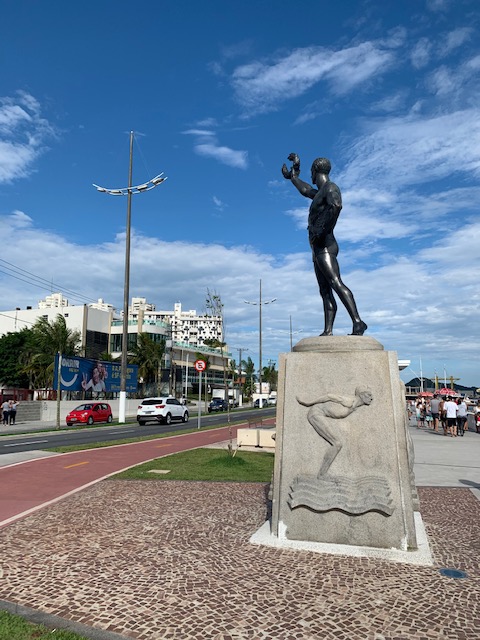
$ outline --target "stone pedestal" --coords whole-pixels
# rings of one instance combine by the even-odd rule
[[[413,550],[417,548],[415,532],[413,498],[413,453],[407,427],[404,388],[399,376],[397,353],[385,351],[380,343],[372,338],[363,336],[327,336],[301,340],[291,352],[280,356],[277,409],[276,456],[275,463],[272,514],[272,533],[279,538],[390,549]]]

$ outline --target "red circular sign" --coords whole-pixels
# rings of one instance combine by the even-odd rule
[[[206,362],[203,360],[196,360],[194,364],[196,371],[201,372],[205,370],[206,368]]]

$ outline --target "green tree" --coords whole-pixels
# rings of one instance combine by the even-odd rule
[[[254,388],[255,374],[255,365],[253,361],[250,356],[246,360],[242,360],[242,368],[245,372],[245,376],[244,393],[246,397],[251,397],[253,393]]]
[[[10,387],[28,388],[30,384],[30,380],[25,368],[24,354],[31,340],[31,329],[25,328],[18,332],[8,333],[0,337],[0,380],[3,385]]]
[[[270,383],[271,390],[276,390],[277,386],[278,378],[278,372],[275,368],[275,362],[264,367],[263,366],[262,381]]]
[[[224,356],[224,348],[226,347],[225,336],[225,328],[223,312],[224,305],[219,294],[207,288],[206,309],[208,314],[221,318],[221,338],[204,340],[204,343],[215,348],[220,349],[223,368],[224,388],[224,398],[226,401],[229,409],[229,389],[227,375],[227,364],[226,359]]]
[[[53,383],[53,378],[55,358],[59,352],[65,356],[79,355],[81,348],[80,342],[82,334],[78,331],[69,329],[63,316],[59,313],[54,321],[49,322],[48,318],[42,317],[37,320],[31,329],[32,335],[28,358],[25,363],[26,372],[34,379],[43,387],[51,387]]]
[[[103,351],[105,352],[101,352],[98,356],[98,360],[102,361],[113,362],[120,362],[121,358],[120,357],[114,358],[113,358],[112,354],[107,351]]]
[[[130,351],[131,355],[129,359],[132,363],[138,365],[138,377],[143,379],[143,385],[153,384],[157,387],[155,394],[158,393],[158,386],[162,360],[165,352],[165,341],[155,342],[147,332],[138,334],[136,345]]]

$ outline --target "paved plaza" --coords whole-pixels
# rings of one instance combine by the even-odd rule
[[[434,561],[433,566],[416,566],[377,559],[349,557],[252,545],[248,541],[268,517],[268,486],[263,484],[105,480],[1,529],[2,561],[0,599],[87,626],[94,638],[115,638],[199,640],[478,640],[480,636],[480,434],[469,432],[462,438],[449,438],[411,427],[416,453],[416,471],[421,510]],[[466,577],[443,576],[442,569],[453,569]]]

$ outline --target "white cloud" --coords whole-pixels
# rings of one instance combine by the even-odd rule
[[[426,3],[427,8],[431,10],[433,12],[441,12],[446,11],[449,7],[451,3],[452,0],[427,0]]]
[[[199,155],[213,158],[226,165],[236,168],[247,169],[247,163],[248,153],[245,151],[237,151],[224,146],[220,146],[211,143],[209,144],[198,144],[194,146],[195,152]]]
[[[244,304],[243,300],[258,300],[258,279],[262,277],[262,293],[265,299],[276,297],[277,301],[264,309],[263,326],[264,359],[277,358],[280,351],[289,351],[289,319],[291,315],[295,331],[303,331],[295,339],[321,333],[323,313],[306,237],[304,251],[282,256],[263,254],[249,247],[239,246],[229,248],[216,244],[162,241],[158,238],[139,234],[133,230],[131,251],[131,296],[144,296],[160,308],[170,309],[177,300],[186,308],[203,311],[207,288],[215,287],[225,306],[228,342],[232,346],[243,346],[255,361],[258,357],[258,315],[253,307]],[[478,288],[480,223],[467,221],[463,226],[439,238],[435,246],[418,250],[401,257],[390,256],[389,261],[373,267],[370,263],[375,246],[362,258],[359,252],[350,256],[348,248],[342,247],[339,257],[344,281],[352,289],[361,314],[370,326],[369,333],[388,348],[396,350],[403,359],[428,354],[431,369],[448,359],[451,368],[456,365],[447,345],[456,343],[455,358],[464,358],[463,369],[474,384],[479,363],[477,325],[479,306]],[[114,241],[97,245],[80,245],[38,228],[25,213],[17,212],[0,219],[2,236],[11,236],[18,228],[18,222],[26,223],[9,248],[8,261],[46,280],[40,289],[0,272],[0,310],[5,311],[34,304],[55,288],[80,292],[78,298],[66,293],[72,303],[78,304],[101,297],[121,309],[123,293],[124,234],[118,234]],[[351,322],[340,303],[335,332],[342,335],[351,331]],[[449,292],[455,292],[455,304],[448,304]],[[462,284],[461,294],[456,286]]]
[[[461,78],[451,69],[445,66],[442,66],[433,71],[427,81],[430,91],[440,97],[443,97],[456,92],[462,83]]]
[[[432,49],[431,44],[427,38],[421,38],[416,44],[413,48],[410,55],[411,57],[412,65],[417,69],[424,67],[429,63]]]
[[[212,158],[223,164],[236,168],[246,169],[248,165],[248,152],[243,150],[235,150],[226,146],[218,144],[217,137],[214,131],[210,129],[198,129],[194,128],[183,131],[184,134],[196,136],[197,140],[194,146],[194,152],[201,156]],[[213,120],[206,120],[202,122],[206,125],[206,122],[213,123]]]
[[[214,195],[212,198],[213,202],[217,209],[222,210],[225,208],[225,203],[219,198]]]
[[[350,148],[345,150],[345,156],[349,158],[347,167],[343,174],[342,182],[347,188],[362,184],[366,178],[368,183],[390,184],[394,192],[399,191],[407,185],[425,183],[447,177],[454,173],[476,176],[480,175],[480,108],[471,108],[442,115],[426,117],[415,115],[386,119],[365,125],[365,134],[359,136]]]
[[[266,112],[277,109],[281,103],[303,94],[320,81],[327,81],[335,94],[343,95],[364,84],[371,78],[386,71],[394,62],[392,51],[383,43],[364,42],[341,50],[333,50],[321,47],[309,47],[295,50],[283,58],[267,63],[256,62],[238,67],[233,73],[232,82],[238,102],[247,109],[250,114]]]
[[[444,44],[442,48],[442,54],[445,55],[449,53],[453,50],[462,46],[465,42],[469,40],[473,34],[473,29],[466,27],[455,29],[448,34],[445,40]]]
[[[385,96],[381,99],[371,104],[370,109],[373,111],[379,111],[387,113],[395,112],[396,114],[400,110],[404,110],[406,102],[407,96],[407,91],[401,90],[394,93]]]
[[[55,131],[51,124],[41,116],[40,105],[34,97],[24,92],[18,92],[15,97],[0,97],[0,183],[9,183],[21,178],[26,178],[33,170],[34,161],[45,151],[45,144],[47,139],[55,135]]]

